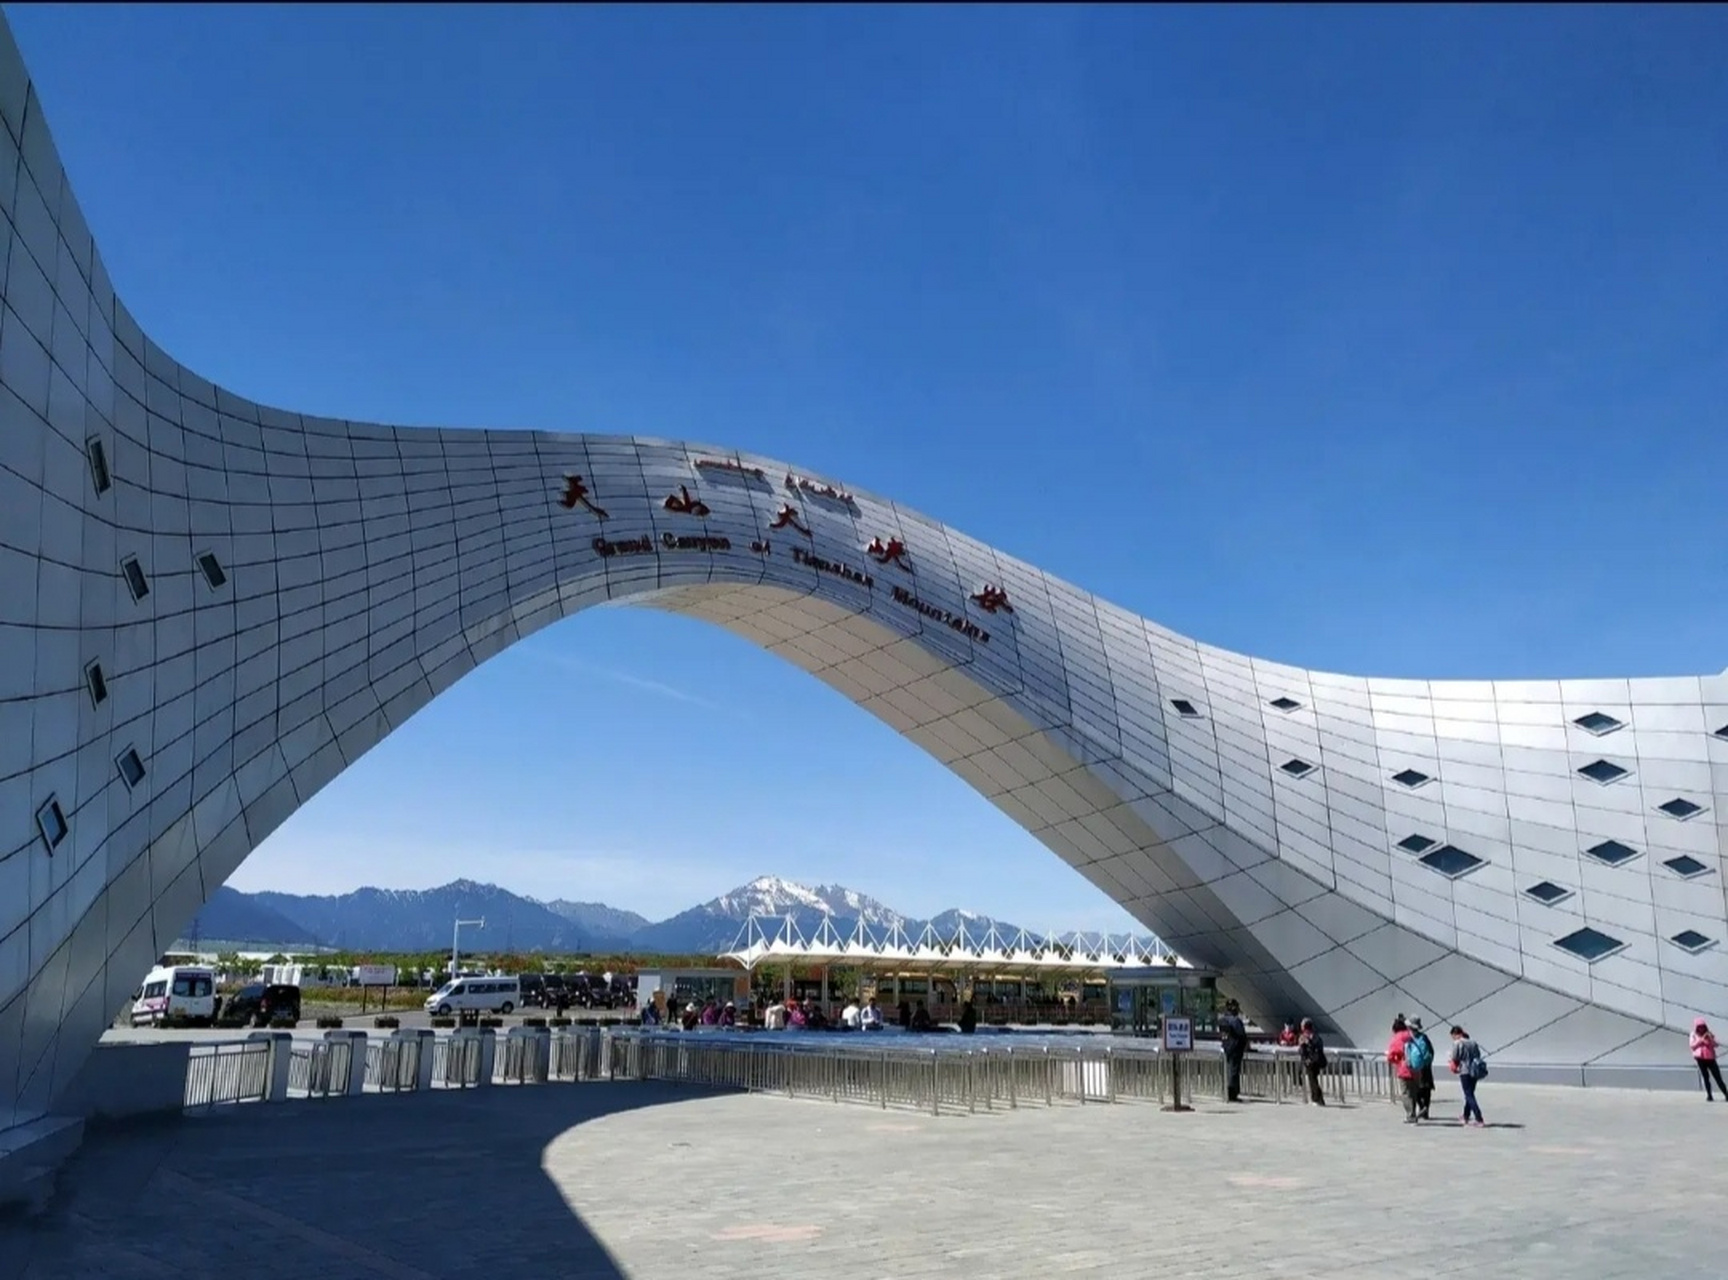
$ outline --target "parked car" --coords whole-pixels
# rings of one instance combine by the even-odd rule
[[[508,1015],[521,1004],[519,980],[513,976],[490,976],[486,977],[461,977],[448,982],[425,1000],[424,1007],[428,1013],[444,1016],[463,1011],[475,1011]]]
[[[279,1018],[297,1022],[301,1018],[302,996],[298,985],[254,983],[242,988],[224,1000],[218,1021],[224,1025],[265,1027]]]
[[[543,1006],[549,1008],[557,1008],[561,998],[565,1004],[575,1003],[574,997],[567,988],[564,975],[559,973],[548,973],[543,976],[544,988]]]
[[[520,1003],[523,1007],[534,1006],[545,1007],[547,990],[544,975],[535,973],[525,973],[518,976],[520,995]]]
[[[215,1008],[215,976],[212,968],[201,966],[176,965],[153,967],[135,995],[129,1018],[133,1026],[158,1023],[169,1018],[183,1019],[197,1025],[208,1025],[213,1020]]]

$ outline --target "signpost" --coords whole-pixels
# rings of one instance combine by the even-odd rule
[[[1163,1051],[1169,1056],[1171,1065],[1172,1103],[1163,1110],[1175,1112],[1185,1112],[1193,1110],[1182,1101],[1182,1056],[1193,1051],[1192,1021],[1189,1017],[1166,1016],[1162,1020]]]
[[[391,965],[359,964],[352,969],[353,982],[362,989],[362,1003],[361,1012],[365,1014],[367,1007],[367,996],[370,988],[377,987],[383,989],[380,1000],[380,1010],[388,1010],[388,989],[396,984],[398,975],[397,968]]]

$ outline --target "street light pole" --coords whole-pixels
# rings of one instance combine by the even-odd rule
[[[464,926],[476,926],[483,929],[485,925],[484,918],[473,920],[465,920],[458,918],[454,921],[450,977],[453,982],[457,976],[459,953],[459,939],[460,929]]]

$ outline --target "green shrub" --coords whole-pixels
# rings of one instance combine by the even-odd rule
[[[561,1016],[555,1016],[548,1020],[549,1026],[553,1028],[566,1028],[572,1025],[572,1021],[569,1017]]]
[[[478,1025],[483,1028],[500,1028],[504,1026],[504,1018],[496,1016],[483,1016],[478,1021]]]
[[[548,1019],[542,1016],[540,1017],[524,1017],[521,1021],[522,1026],[527,1027],[544,1028],[548,1026]]]
[[[319,1016],[316,1021],[316,1027],[320,1029],[339,1029],[343,1027],[343,1018],[334,1016]]]
[[[382,1015],[374,1018],[374,1027],[380,1029],[395,1029],[400,1027],[400,1019],[393,1015]]]
[[[456,1021],[453,1017],[447,1016],[435,1016],[430,1019],[430,1025],[434,1028],[454,1028],[456,1025]]]

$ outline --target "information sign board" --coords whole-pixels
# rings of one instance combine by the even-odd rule
[[[397,984],[398,973],[396,966],[384,965],[357,965],[353,971],[355,982],[362,987],[389,987]]]
[[[1188,1052],[1193,1050],[1192,1021],[1187,1017],[1167,1017],[1162,1019],[1163,1047],[1168,1052]]]

